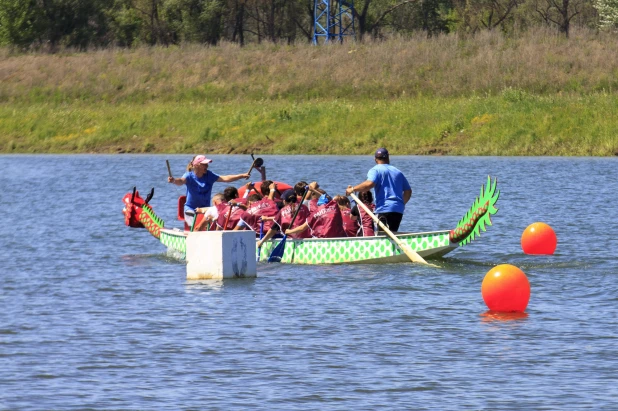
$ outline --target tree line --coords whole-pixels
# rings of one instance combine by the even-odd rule
[[[314,0],[0,0],[0,44],[21,50],[41,50],[54,51],[64,47],[80,49],[103,47],[131,47],[143,45],[172,45],[186,43],[197,43],[215,45],[222,41],[237,43],[243,45],[267,41],[287,44],[312,41],[314,14]],[[568,37],[572,25],[611,30],[618,28],[618,0],[354,0],[354,19],[357,39],[369,37],[378,39],[394,34],[404,35],[421,32],[429,36],[445,33],[473,34],[485,30],[499,30],[506,33],[513,33],[534,26],[544,25],[555,28]]]

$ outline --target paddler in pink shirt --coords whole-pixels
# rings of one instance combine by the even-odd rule
[[[285,233],[289,235],[300,233],[308,229],[310,230],[312,237],[319,238],[329,238],[346,237],[346,232],[344,231],[341,211],[338,204],[326,194],[322,194],[317,203],[317,209],[309,214],[305,223],[298,227],[286,230]]]
[[[233,230],[237,225],[241,215],[244,211],[244,206],[245,208],[247,199],[242,199],[238,198],[238,190],[234,187],[227,187],[223,193],[225,201],[217,205],[218,217],[216,222],[217,226],[217,230]]]
[[[360,229],[359,236],[375,236],[375,231],[374,222],[371,216],[360,207],[356,204],[351,210],[351,218],[353,219],[360,220]],[[373,212],[376,206],[373,203],[373,196],[371,191],[365,191],[363,192],[359,192],[358,199],[364,204]]]
[[[274,224],[257,244],[258,249],[266,241],[274,237],[279,231],[284,232],[289,228],[290,223],[297,208],[301,207],[296,218],[293,228],[297,227],[304,224],[309,214],[307,206],[298,203],[299,199],[294,190],[289,189],[282,194],[284,205],[274,217],[261,217],[265,221],[272,221]],[[310,234],[307,230],[300,233],[290,235],[290,238],[310,238]]]
[[[276,191],[276,185],[271,181],[267,180],[262,183],[261,190],[262,195],[256,193],[252,194],[248,197],[248,205],[246,210],[241,214],[239,223],[233,230],[239,230],[248,227],[254,231],[259,235],[262,221],[262,217],[274,217],[279,211],[277,204],[273,199]],[[264,220],[264,225],[263,232],[266,232],[272,228],[273,220]]]
[[[359,224],[355,217],[354,219],[351,214],[350,203],[349,199],[345,196],[341,195],[338,195],[333,198],[337,203],[341,211],[344,230],[348,237],[357,237],[359,230]]]

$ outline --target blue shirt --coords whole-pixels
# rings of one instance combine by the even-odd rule
[[[219,176],[209,170],[200,178],[197,177],[194,172],[186,172],[183,176],[187,190],[187,196],[185,206],[185,210],[188,209],[194,210],[199,207],[210,207],[212,185],[218,180]]]
[[[395,212],[403,214],[405,207],[403,200],[403,192],[406,190],[411,190],[409,183],[401,171],[389,164],[378,164],[370,169],[367,175],[367,180],[372,181],[375,185],[374,189],[375,193],[376,213],[380,213]]]

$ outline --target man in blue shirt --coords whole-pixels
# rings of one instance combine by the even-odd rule
[[[232,182],[244,178],[249,178],[249,174],[243,174],[220,176],[209,170],[208,165],[213,161],[202,155],[198,155],[192,160],[190,169],[180,178],[169,177],[168,182],[177,185],[186,185],[187,191],[186,203],[184,207],[185,215],[185,220],[190,227],[192,224],[196,209],[210,206],[212,187],[215,182]]]
[[[375,212],[380,220],[388,226],[391,231],[398,231],[406,204],[411,197],[412,191],[408,181],[401,171],[390,164],[389,154],[386,148],[379,148],[375,153],[375,159],[376,165],[367,173],[367,180],[355,186],[349,186],[346,190],[346,195],[349,195],[353,192],[362,192],[374,189],[376,206]]]

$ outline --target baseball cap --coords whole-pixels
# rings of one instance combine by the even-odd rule
[[[387,158],[389,157],[389,153],[387,149],[385,148],[378,148],[375,153],[375,158]]]
[[[330,197],[326,194],[322,194],[319,198],[317,204],[319,206],[326,204],[330,201]]]
[[[199,164],[207,164],[212,162],[212,160],[205,157],[207,156],[203,155],[198,155],[194,158],[193,163],[194,167],[195,166]]]
[[[293,189],[289,189],[284,191],[281,197],[284,201],[289,202],[296,202],[297,198],[296,194]]]

